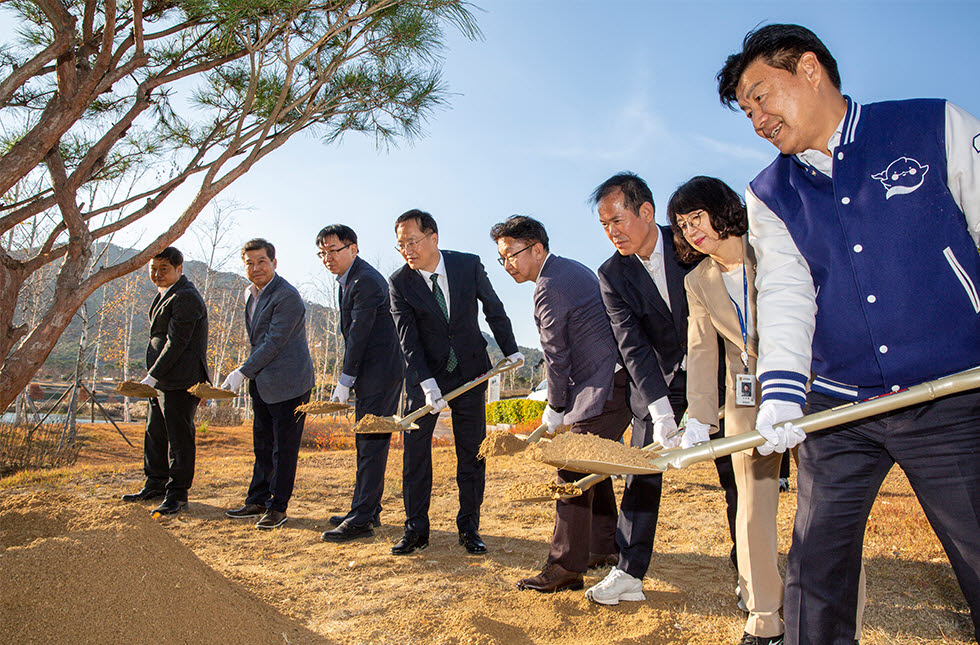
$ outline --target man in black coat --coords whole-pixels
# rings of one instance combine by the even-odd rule
[[[430,403],[434,412],[417,421],[419,430],[404,433],[403,491],[406,514],[405,535],[392,549],[393,554],[404,555],[426,547],[429,540],[429,508],[432,480],[431,440],[438,413],[448,405],[441,395],[487,372],[491,365],[478,321],[478,302],[482,304],[484,316],[503,353],[512,361],[523,360],[503,306],[492,287],[478,255],[439,250],[437,225],[430,213],[412,209],[397,218],[395,229],[399,250],[407,263],[390,276],[391,309],[407,365],[405,380],[410,411]],[[478,530],[485,483],[485,462],[477,458],[478,447],[486,435],[485,382],[449,402],[456,453],[460,508],[456,520],[460,544],[472,555],[487,552]]]
[[[124,501],[138,501],[165,498],[161,505],[153,511],[162,515],[175,515],[187,506],[187,491],[192,483],[195,465],[195,437],[194,416],[200,400],[186,391],[197,383],[209,381],[206,360],[208,325],[206,305],[194,285],[182,273],[183,256],[177,248],[167,247],[150,261],[149,278],[159,290],[149,309],[150,329],[146,356],[147,374],[142,382],[162,392],[161,397],[150,399],[144,441],[144,472],[147,480],[139,493],[123,495]]]
[[[683,282],[689,268],[681,264],[675,254],[671,229],[656,225],[652,192],[642,179],[631,173],[620,173],[607,180],[593,192],[592,201],[596,204],[601,224],[617,251],[598,270],[601,293],[624,365],[630,378],[630,402],[634,416],[631,444],[639,448],[656,441],[665,448],[680,446],[680,436],[675,434],[687,407],[685,360],[687,341],[688,304]],[[643,600],[642,580],[650,564],[662,490],[662,474],[652,475],[628,475],[621,505],[617,531],[620,561],[603,581],[586,591],[586,597],[600,604],[615,605],[621,600],[632,601]],[[734,473],[729,459],[716,464],[731,511],[735,508]],[[734,513],[729,512],[729,526],[733,536]]]
[[[391,313],[388,285],[382,274],[358,256],[357,235],[351,228],[339,224],[326,227],[317,235],[318,254],[326,269],[337,277],[341,332],[346,342],[342,372],[332,398],[336,402],[347,403],[352,388],[356,394],[355,417],[358,421],[367,413],[379,416],[395,415],[402,387],[403,367],[402,354]],[[379,525],[385,472],[391,434],[355,434],[357,465],[354,491],[349,512],[343,515],[332,516],[329,521],[337,527],[322,534],[322,540],[337,542],[374,535],[372,524]]]

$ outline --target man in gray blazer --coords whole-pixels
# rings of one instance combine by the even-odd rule
[[[582,264],[550,253],[548,236],[542,224],[529,217],[516,215],[492,228],[491,237],[497,242],[500,263],[516,282],[534,281],[534,316],[544,354],[549,398],[542,420],[553,432],[559,425],[569,425],[571,432],[593,434],[612,440],[620,440],[632,417],[628,403],[626,371],[617,369],[618,349],[602,299],[597,276]],[[583,574],[589,568],[618,563],[615,535],[618,514],[611,483],[608,479],[574,498],[557,501],[555,529],[546,565],[540,574],[518,581],[517,588],[548,592],[583,589]],[[558,477],[561,484],[581,479],[582,474],[559,469]]]
[[[261,517],[255,527],[262,529],[272,529],[283,525],[287,520],[286,511],[294,483],[299,449],[305,417],[294,412],[296,407],[309,401],[314,381],[314,371],[305,333],[305,306],[299,292],[276,272],[275,246],[263,239],[253,239],[245,244],[241,253],[250,285],[246,292],[245,319],[251,350],[249,359],[229,375],[221,387],[237,391],[246,377],[250,379],[249,388],[253,409],[253,446],[255,457],[252,479],[242,508],[227,511],[226,515],[233,518]]]

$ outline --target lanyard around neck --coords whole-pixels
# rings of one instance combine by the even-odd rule
[[[743,363],[744,371],[747,375],[749,372],[747,337],[747,316],[748,308],[747,285],[747,278],[744,260],[742,266],[743,288],[743,309],[740,309],[738,305],[729,293],[729,297],[735,308],[737,314],[743,341],[743,349],[741,353],[741,359]],[[743,311],[747,313],[743,317]]]

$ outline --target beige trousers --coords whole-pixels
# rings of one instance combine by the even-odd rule
[[[754,450],[732,454],[732,458],[738,496],[736,523],[736,543],[739,568],[739,585],[749,614],[744,631],[753,636],[771,637],[783,634],[784,628],[780,613],[783,597],[783,581],[778,568],[777,528],[776,524],[779,496],[778,481],[781,455],[777,452],[764,457]],[[861,639],[866,593],[865,571],[862,565],[859,585],[855,640]]]

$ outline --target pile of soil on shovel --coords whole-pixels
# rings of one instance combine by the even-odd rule
[[[116,392],[125,397],[132,398],[155,398],[161,393],[151,386],[133,381],[125,381],[120,383],[114,388]]]
[[[397,432],[403,430],[402,426],[383,417],[376,416],[371,414],[365,414],[359,422],[354,426],[353,431],[356,433],[386,433]]]
[[[479,447],[478,458],[483,459],[488,457],[507,456],[514,455],[527,449],[530,444],[518,438],[507,431],[496,431],[488,434]]]
[[[330,414],[342,411],[349,410],[351,406],[343,403],[326,401],[313,401],[306,404],[298,406],[295,410],[296,413],[303,413],[311,415]]]
[[[564,433],[555,437],[551,442],[535,444],[535,450],[525,451],[525,456],[551,464],[562,464],[572,460],[594,461],[620,464],[637,467],[649,467],[652,454],[619,443],[590,434]]]
[[[284,615],[212,569],[150,517],[145,507],[118,502],[93,500],[63,493],[47,491],[14,495],[0,501],[0,611],[2,618],[1,643],[264,643],[327,643],[331,642]]]
[[[505,499],[509,501],[535,500],[543,498],[559,499],[564,496],[577,496],[582,494],[582,490],[572,483],[560,484],[553,482],[547,483],[519,483],[509,488],[505,493]]]
[[[236,397],[235,392],[214,387],[207,383],[200,383],[193,386],[187,390],[189,393],[203,400],[222,399],[231,399]]]

